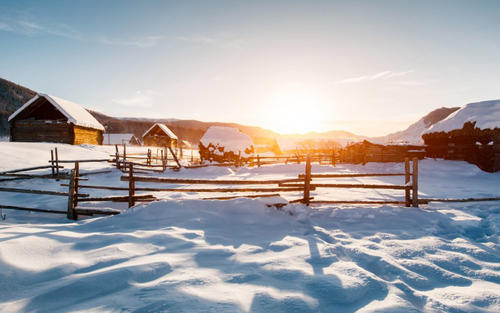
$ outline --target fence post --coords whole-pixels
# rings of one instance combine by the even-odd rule
[[[67,213],[67,218],[73,220],[77,220],[78,218],[76,210],[74,208],[74,201],[75,181],[75,171],[74,169],[70,171],[70,176],[68,192]]]
[[[115,165],[117,169],[120,169],[119,160],[119,153],[118,146],[119,145],[115,144]]]
[[[405,186],[409,187],[408,186],[408,184],[410,181],[410,162],[408,156],[407,158],[406,156],[404,165],[405,167]],[[410,189],[406,188],[405,191],[405,205],[406,207],[410,207],[411,203],[410,196]]]
[[[79,173],[79,162],[75,162],[74,169],[74,182],[75,180],[74,187],[74,192],[75,196],[73,198],[73,206],[74,208],[77,207],[78,203],[79,185],[80,174]]]
[[[56,176],[59,177],[59,166],[58,151],[56,146],[55,151],[55,155],[56,167],[55,171],[56,169]]]
[[[307,205],[309,205],[310,201],[310,191],[311,171],[311,159],[310,154],[307,154],[305,170],[304,190],[304,195],[303,202]]]
[[[51,150],[51,167],[52,177],[56,176],[55,175],[54,160],[54,153],[52,149]]]
[[[135,194],[135,183],[133,175],[133,164],[131,163],[129,163],[129,208],[134,206],[135,204],[134,196]]]
[[[166,165],[164,157],[164,152],[165,151],[161,150],[161,158],[163,173],[166,169]]]
[[[412,190],[413,188],[412,196],[413,194],[412,205],[414,207],[418,207],[418,181],[418,158],[414,157],[413,160],[413,164],[412,183]]]
[[[257,158],[257,163],[258,167],[261,167],[260,155],[258,155]]]
[[[194,149],[191,149],[191,163],[192,165],[194,161],[193,150]]]

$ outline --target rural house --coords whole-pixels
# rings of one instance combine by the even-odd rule
[[[87,111],[78,104],[56,97],[43,94],[38,94],[27,102],[10,116],[8,120],[10,125],[10,141],[31,142],[52,142],[72,144],[76,145],[83,144],[102,144],[104,127]]]
[[[168,147],[175,148],[177,145],[178,137],[165,125],[160,123],[156,123],[143,134],[143,140],[144,146]]]

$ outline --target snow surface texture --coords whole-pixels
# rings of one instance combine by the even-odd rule
[[[165,125],[160,123],[156,123],[148,129],[143,135],[143,137],[147,134],[156,126],[157,126],[168,136],[173,139],[178,139],[178,137]]]
[[[461,129],[466,122],[476,122],[475,127],[481,129],[488,129],[500,128],[500,100],[493,100],[489,101],[486,101],[467,104],[457,111],[453,113],[445,119],[435,124],[423,133],[444,132],[448,132],[457,129]]]
[[[9,117],[9,121],[12,119],[38,99],[38,98],[43,97],[45,98],[53,105],[67,118],[69,122],[79,126],[92,128],[104,131],[104,127],[86,110],[80,105],[67,100],[62,99],[57,97],[39,93],[34,97],[17,110]]]
[[[243,133],[236,128],[229,127],[215,126],[211,126],[204,134],[200,141],[205,147],[209,147],[211,143],[216,154],[219,148],[223,147],[225,152],[234,152],[237,156],[240,151],[242,156],[248,156],[245,150],[249,149],[253,146],[253,142],[249,136]]]
[[[123,204],[115,204],[125,212],[115,217],[89,218],[74,222],[66,220],[64,216],[4,210],[8,218],[0,223],[0,312],[489,312],[500,312],[500,205],[495,202],[447,204],[437,203],[419,208],[391,206],[346,206],[332,205],[310,208],[298,204],[288,205],[280,211],[267,207],[266,203],[286,202],[284,198],[276,197],[261,200],[239,199],[224,201],[188,200],[208,195],[192,193],[156,193],[163,200],[126,209]],[[500,174],[485,173],[468,163],[438,160],[423,160],[420,164],[421,197],[480,197],[499,196]],[[290,164],[250,168],[213,167],[166,172],[167,177],[239,179],[291,178],[304,171],[304,165]],[[0,167],[9,169],[46,163],[53,144],[0,143]],[[317,199],[402,199],[402,191],[327,189],[318,189],[311,194]],[[64,197],[0,193],[1,203],[65,209],[66,201]],[[401,172],[402,163],[369,163],[365,165],[313,166],[314,173]],[[114,147],[57,145],[61,158],[98,158],[113,151]],[[24,180],[1,183],[2,186],[65,191],[56,181]],[[118,179],[122,174],[115,169],[113,173],[89,176],[88,185],[127,186]],[[345,182],[400,183],[401,177],[348,178]],[[107,165],[103,163],[82,163],[82,172]],[[297,192],[286,199],[300,197]],[[131,154],[142,148],[130,148]],[[89,202],[87,206],[103,206]]]

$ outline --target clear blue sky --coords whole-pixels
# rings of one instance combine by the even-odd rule
[[[500,1],[178,1],[0,1],[0,76],[38,91],[62,97],[114,116],[133,116],[230,121],[262,126],[284,132],[315,130],[342,129],[365,135],[381,135],[403,128],[429,111],[442,106],[458,106],[469,102],[500,98]]]

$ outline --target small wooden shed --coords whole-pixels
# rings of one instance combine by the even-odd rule
[[[76,145],[83,144],[102,144],[104,128],[91,114],[78,104],[53,96],[42,94],[38,94],[27,102],[10,116],[8,120],[10,125],[10,141],[31,142],[52,142],[72,144]]]
[[[160,123],[156,123],[148,129],[143,135],[143,140],[144,146],[150,146],[163,147],[168,146],[166,147],[176,148],[177,146],[178,137],[165,125]]]

